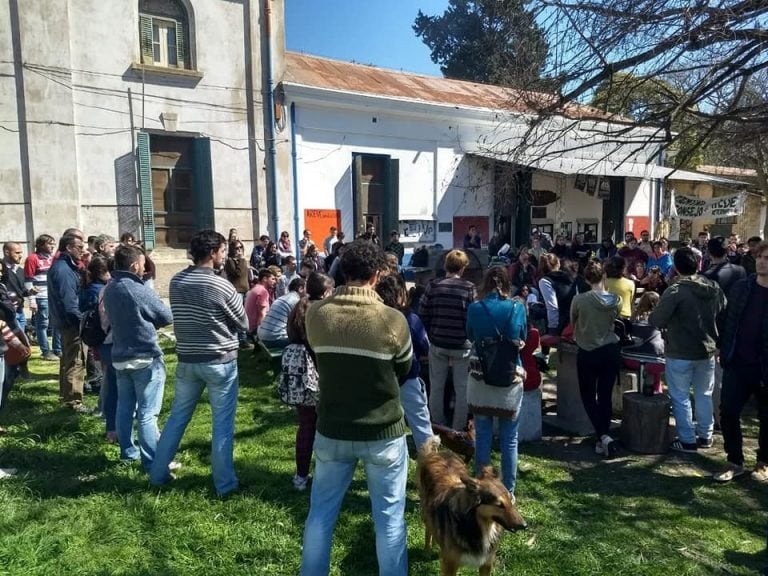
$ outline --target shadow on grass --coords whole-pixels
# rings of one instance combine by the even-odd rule
[[[560,544],[563,550],[572,549],[576,554],[583,526],[591,526],[590,538],[596,541],[612,539],[636,544],[641,555],[643,542],[652,546],[655,552],[664,551],[696,562],[715,573],[734,573],[725,565],[730,564],[756,571],[761,569],[766,556],[723,550],[721,557],[713,557],[710,548],[723,545],[715,535],[727,525],[757,536],[761,542],[765,541],[765,515],[760,513],[768,508],[768,494],[751,480],[723,485],[715,484],[710,476],[718,464],[707,455],[679,456],[674,454],[647,456],[625,453],[613,460],[604,460],[594,455],[591,441],[576,443],[558,441],[525,446],[526,453],[552,461],[557,458],[567,474],[560,474],[560,479],[548,482],[548,471],[539,467],[520,473],[519,482],[529,499],[545,503],[552,493],[560,495],[556,502],[547,502],[562,516],[573,520],[564,524]],[[689,545],[681,547],[681,540]]]

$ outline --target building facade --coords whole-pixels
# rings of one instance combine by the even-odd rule
[[[32,249],[35,237],[44,232],[58,237],[66,227],[81,227],[87,234],[132,232],[155,250],[156,258],[183,258],[188,238],[199,227],[236,228],[245,241],[278,225],[275,209],[277,182],[279,147],[289,149],[272,101],[273,80],[282,76],[284,36],[282,0],[235,2],[224,0],[129,0],[111,3],[100,0],[50,0],[44,3],[13,0],[0,6],[0,169],[3,239],[21,242]]]
[[[629,131],[626,146],[604,137],[601,122],[554,118],[546,127],[560,131],[533,136],[529,129],[532,112],[510,89],[399,72],[289,52],[282,88],[290,117],[293,151],[295,233],[307,227],[316,235],[327,233],[328,225],[333,223],[349,237],[357,235],[371,223],[385,239],[391,230],[398,230],[404,243],[438,243],[447,247],[459,244],[471,223],[479,228],[484,245],[496,229],[515,246],[527,242],[532,224],[554,234],[584,233],[588,241],[599,242],[603,236],[621,237],[624,230],[654,227],[661,193],[661,183],[668,170],[658,166],[659,146],[629,146],[644,129]]]

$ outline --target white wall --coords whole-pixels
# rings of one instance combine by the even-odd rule
[[[466,152],[482,151],[482,143],[504,140],[494,119],[458,118],[438,113],[403,113],[384,100],[377,106],[369,103],[362,107],[342,106],[343,95],[339,95],[337,103],[300,97],[293,100],[296,107],[296,139],[300,229],[304,228],[303,215],[305,209],[340,209],[343,229],[347,234],[352,229],[353,217],[351,168],[353,153],[381,154],[400,160],[400,220],[426,219],[439,223],[452,223],[455,216],[493,216],[493,161]],[[579,219],[602,219],[602,200],[574,189],[574,177],[535,170],[532,188],[552,190],[563,200],[548,207],[548,219],[572,222],[575,233]],[[638,180],[626,180],[627,208],[633,214],[649,214],[648,196],[645,184]],[[437,233],[436,241],[445,245],[452,245],[452,232]],[[517,134],[520,127],[511,127],[509,134]]]
[[[211,138],[215,225],[225,233],[229,227],[237,227],[245,240],[267,230],[264,136],[262,113],[259,6],[251,6],[251,22],[246,21],[244,3],[214,0],[188,0],[194,11],[196,68],[202,78],[145,74],[131,69],[131,64],[140,62],[137,0],[115,2],[99,0],[51,0],[46,3],[19,1],[26,113],[28,134],[32,222],[25,222],[18,134],[0,130],[0,199],[4,214],[4,237],[29,240],[43,232],[58,236],[65,227],[80,226],[89,234],[124,232],[118,222],[118,188],[116,162],[130,167],[132,148],[128,89],[133,90],[133,128],[163,130],[162,113],[178,113],[177,131]],[[0,118],[17,120],[15,77],[1,76],[0,81]],[[0,5],[0,60],[13,60],[8,2]],[[245,78],[248,65],[253,71],[255,107],[251,116],[256,142],[249,141]],[[246,59],[245,26],[250,26],[253,37],[253,59]],[[278,9],[273,16],[280,42],[282,38],[282,13]],[[2,63],[0,71],[12,75],[14,66]],[[278,46],[278,62],[283,59]]]

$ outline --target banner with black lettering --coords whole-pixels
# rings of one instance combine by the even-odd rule
[[[736,194],[711,198],[701,198],[677,194],[674,195],[674,204],[678,218],[684,219],[707,218],[718,218],[736,216],[743,213],[745,204],[745,193]]]

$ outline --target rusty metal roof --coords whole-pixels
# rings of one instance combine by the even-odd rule
[[[284,83],[369,95],[401,99],[407,101],[506,111],[522,113],[536,113],[532,103],[544,105],[553,103],[555,97],[547,94],[517,90],[498,86],[417,74],[340,61],[317,56],[293,52],[286,52],[286,69]],[[565,114],[570,117],[586,117],[608,119],[601,111],[591,107],[574,105],[567,107]]]

